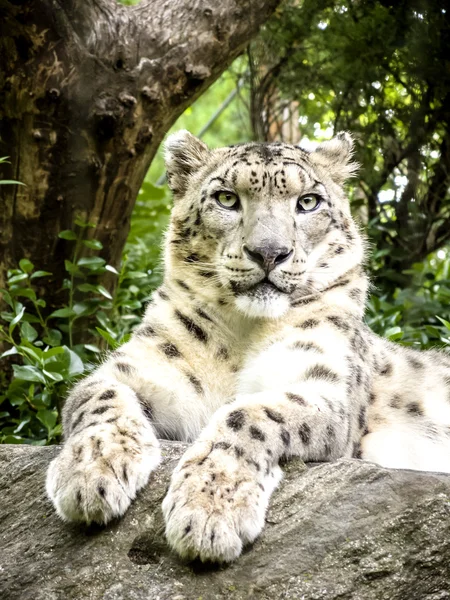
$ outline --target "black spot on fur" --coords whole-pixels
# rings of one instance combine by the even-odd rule
[[[120,362],[116,362],[118,363],[115,363],[116,368],[122,373],[127,375],[131,375],[131,373],[136,369],[127,363]]]
[[[303,376],[304,379],[323,379],[331,382],[335,382],[339,381],[339,376],[334,372],[326,366],[318,364],[308,368],[305,372]]]
[[[395,408],[393,409],[398,409],[401,407],[402,403],[402,399],[400,395],[396,394],[392,397],[392,398],[389,403],[390,407]]]
[[[306,406],[306,402],[303,397],[300,396],[300,395],[288,392],[286,394],[287,399],[291,401],[303,406]]]
[[[316,344],[312,342],[308,342],[298,341],[293,344],[292,348],[295,350],[314,351],[319,353],[323,353],[323,350]]]
[[[112,408],[112,406],[103,406],[93,410],[91,414],[99,414],[99,415],[104,413]]]
[[[176,280],[176,283],[182,288],[188,291],[190,291],[190,287],[184,281],[180,280]]]
[[[134,332],[138,336],[147,337],[151,337],[156,335],[155,331],[153,327],[149,325],[145,325],[140,327]]]
[[[222,346],[218,349],[217,354],[218,358],[225,359],[223,360],[228,360],[229,356],[228,349]]]
[[[407,404],[406,409],[409,414],[413,416],[423,416],[424,412],[422,408],[418,403],[414,402]]]
[[[264,411],[268,418],[275,422],[280,424],[284,424],[286,422],[285,421],[281,414],[278,412],[266,407],[264,407]]]
[[[190,382],[193,386],[198,394],[203,394],[203,388],[199,379],[197,378],[192,374],[190,374],[186,375],[188,376]]]
[[[337,328],[344,332],[348,332],[350,329],[350,325],[339,316],[335,315],[331,315],[326,317],[327,320],[331,323]]]
[[[105,488],[101,485],[98,485],[97,490],[99,495],[103,498],[106,496],[106,492]]]
[[[371,405],[375,403],[376,399],[376,397],[375,393],[371,392],[369,398],[369,404],[371,404]]]
[[[230,449],[231,445],[230,443],[226,442],[216,442],[218,443],[214,443],[213,449],[217,449],[226,450]]]
[[[367,419],[366,418],[366,409],[365,407],[361,407],[359,412],[358,419],[358,424],[360,429],[364,429],[365,428]]]
[[[137,397],[142,410],[146,418],[149,422],[152,422],[154,417],[153,410],[153,409],[150,403],[145,400],[140,394],[136,394]]]
[[[418,370],[422,370],[425,366],[423,362],[414,356],[408,355],[406,357],[409,364],[413,369]]]
[[[264,442],[266,439],[266,437],[264,433],[258,427],[251,425],[249,429],[250,436],[254,439]]]
[[[208,337],[205,331],[199,326],[191,319],[176,309],[175,314],[176,316],[184,326],[189,333],[190,333],[200,341],[204,343],[208,342]]]
[[[208,321],[212,322],[212,320],[201,308],[197,308],[196,311],[197,314],[204,319]]]
[[[302,329],[311,329],[318,326],[319,325],[319,321],[315,319],[311,318],[312,319],[308,319],[299,324],[298,327]]]
[[[280,434],[280,437],[283,443],[286,447],[290,445],[290,434],[287,430],[283,429],[282,430]]]
[[[236,410],[231,412],[228,417],[226,422],[228,426],[232,429],[237,431],[241,429],[244,425],[246,417],[244,411],[240,410]]]
[[[362,457],[362,451],[360,442],[355,442],[353,445],[352,457],[357,459],[361,459]]]
[[[361,302],[363,295],[363,294],[362,290],[358,288],[353,288],[355,289],[350,290],[349,294],[350,298],[356,302]]]
[[[240,447],[238,446],[234,446],[234,451],[236,455],[237,458],[241,458],[244,454],[244,450]]]
[[[306,423],[302,423],[299,428],[299,436],[301,440],[304,445],[309,445],[311,440],[311,430],[310,426]]]
[[[158,347],[167,357],[172,358],[176,358],[181,357],[181,354],[178,349],[173,343],[169,342],[162,344]]]
[[[387,376],[391,375],[393,370],[392,364],[388,362],[387,362],[381,367],[380,371],[380,375]]]
[[[79,409],[82,406],[92,399],[93,395],[92,392],[87,392],[89,393],[84,392],[81,397],[76,404],[75,410]]]
[[[85,414],[85,411],[81,411],[76,419],[73,424],[71,428],[72,431],[76,429],[76,428],[81,422]]]
[[[188,263],[194,263],[199,261],[199,256],[195,253],[194,253],[185,257],[184,261]]]
[[[166,300],[166,301],[169,300],[169,297],[167,293],[160,289],[159,288],[158,293],[161,299]]]
[[[116,396],[116,392],[114,389],[110,389],[105,391],[100,395],[99,400],[105,400],[114,398]]]

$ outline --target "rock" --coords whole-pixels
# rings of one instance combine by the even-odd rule
[[[165,542],[160,505],[168,484],[170,472],[185,446],[179,443],[165,441],[163,465],[123,519],[107,527],[77,527],[61,523],[45,495],[45,474],[48,463],[60,450],[56,447],[0,446],[0,598],[7,600],[80,600],[209,600],[278,599],[319,600],[439,600],[450,597],[450,475],[385,469],[364,461],[342,460],[332,464],[319,464],[306,469],[300,460],[287,463],[285,480],[273,497],[264,534],[238,561],[225,568],[192,563],[187,564],[171,553]]]

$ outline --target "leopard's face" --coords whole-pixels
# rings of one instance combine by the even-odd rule
[[[351,147],[349,137],[343,136],[321,146],[326,149],[310,153],[287,144],[252,144],[210,151],[200,141],[185,133],[168,140],[168,172],[175,199],[170,232],[167,240],[170,267],[185,269],[190,266],[192,275],[201,278],[204,288],[214,287],[216,294],[234,305],[240,311],[250,317],[276,318],[283,315],[301,299],[327,289],[363,259],[363,244],[350,214],[348,202],[340,185],[352,169],[348,162]]]

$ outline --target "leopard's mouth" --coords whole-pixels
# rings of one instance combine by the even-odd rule
[[[244,293],[252,293],[256,292],[259,294],[267,295],[277,293],[285,294],[286,292],[281,289],[266,276],[264,278],[255,284],[254,284],[245,290]]]

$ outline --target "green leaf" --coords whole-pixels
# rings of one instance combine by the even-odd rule
[[[109,265],[105,265],[105,269],[117,275],[119,275],[119,273],[113,266]]]
[[[112,350],[115,350],[119,345],[119,344],[108,332],[103,329],[96,327],[97,332],[101,335],[103,339],[105,339]]]
[[[94,240],[83,240],[83,243],[86,247],[97,250],[101,250],[103,248],[103,244],[98,240],[92,239]]]
[[[62,230],[58,235],[59,238],[72,241],[77,239],[77,237],[75,233],[71,230]]]
[[[56,382],[59,382],[64,381],[65,377],[60,373],[56,370],[54,371],[50,371],[44,368],[43,372],[46,376]]]
[[[38,270],[31,275],[30,278],[31,279],[42,277],[51,276],[52,274],[51,272],[40,270]]]
[[[59,330],[55,329],[49,329],[48,331],[48,335],[43,338],[44,343],[52,347],[60,345],[62,337],[62,333]]]
[[[14,435],[7,435],[1,439],[1,442],[5,444],[25,444],[25,440],[22,437]]]
[[[27,341],[32,342],[38,337],[38,333],[34,327],[27,322],[23,322],[20,326],[21,333],[22,337],[26,339]]]
[[[29,288],[19,287],[15,287],[14,285],[14,289],[11,289],[11,292],[14,297],[26,297],[34,301],[36,300],[36,295],[33,289]]]
[[[49,315],[49,318],[53,318],[57,317],[60,318],[64,318],[69,317],[77,315],[76,314],[74,310],[68,307],[64,307],[66,308],[59,309],[53,312]]]
[[[450,322],[436,315],[436,318],[443,323],[446,328],[446,329],[450,330]]]
[[[44,362],[47,362],[49,358],[65,353],[65,347],[61,346],[59,346],[47,350],[43,352],[43,356]]]
[[[21,273],[16,275],[15,275],[8,279],[8,283],[11,285],[13,284],[27,279],[28,277],[27,273]]]
[[[39,421],[46,427],[49,432],[55,427],[57,419],[57,413],[55,409],[54,411],[43,409],[45,410],[39,410],[36,415]]]
[[[75,224],[76,225],[82,228],[86,228],[87,227],[92,228],[96,226],[94,223],[85,221],[79,217],[76,217],[74,222]]]
[[[404,333],[400,327],[397,326],[389,328],[385,333],[385,336],[392,341],[398,340],[403,338]]]
[[[130,271],[125,274],[124,279],[140,279],[145,278],[148,276],[147,273],[138,271]]]
[[[95,353],[101,353],[100,347],[99,349],[98,346],[91,344],[85,344],[84,347],[88,350]]]
[[[32,264],[30,260],[24,258],[19,261],[19,265],[22,271],[23,271],[26,273],[30,273],[34,268],[33,262]]]
[[[0,180],[0,184],[2,185],[9,184],[26,185],[23,183],[18,181],[12,180]]]
[[[45,378],[40,370],[33,366],[27,365],[23,366],[13,365],[13,369],[15,377],[22,380],[43,383],[45,383]]]
[[[20,311],[13,319],[10,323],[9,326],[9,331],[10,335],[12,334],[17,324],[19,323],[23,316],[25,312],[25,307],[22,306],[21,310]]]
[[[7,356],[18,354],[18,351],[16,347],[12,347],[4,352],[0,355],[0,359]]]
[[[94,257],[84,257],[80,258],[77,262],[77,265],[81,267],[91,268],[95,268],[102,267],[105,263],[106,262],[103,258],[96,256],[92,256]]]
[[[75,264],[68,260],[64,261],[66,271],[70,274],[73,275],[78,275],[82,274],[82,272]]]
[[[80,357],[74,352],[65,346],[65,349],[69,356],[69,360],[68,375],[71,377],[82,374],[84,371],[84,366],[82,361]]]
[[[18,348],[22,355],[25,355],[30,357],[39,363],[41,360],[43,355],[43,351],[38,348],[34,345],[25,340],[23,340],[21,345]]]
[[[98,292],[108,299],[112,300],[113,299],[110,293],[101,285],[97,285],[96,287]]]

